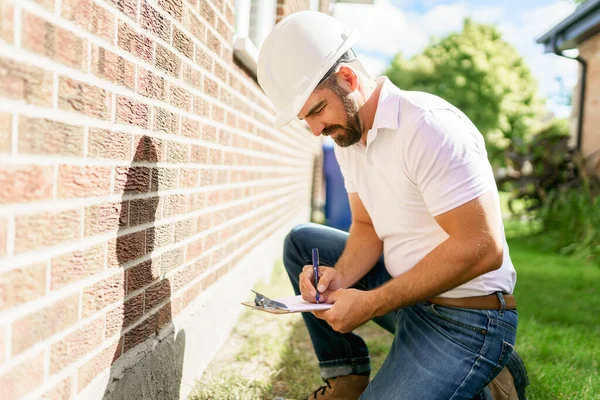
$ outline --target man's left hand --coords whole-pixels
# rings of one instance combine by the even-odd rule
[[[318,318],[325,320],[336,331],[343,333],[350,332],[368,321],[374,317],[374,313],[369,292],[355,289],[339,289],[330,293],[327,300],[328,303],[333,303],[332,308],[322,311],[314,311],[313,314]]]

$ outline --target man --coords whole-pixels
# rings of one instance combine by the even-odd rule
[[[469,399],[484,395],[485,387],[499,374],[513,353],[518,319],[512,294],[516,278],[503,231],[498,195],[481,134],[463,113],[437,96],[400,90],[386,78],[370,79],[350,49],[357,35],[329,15],[313,12],[299,12],[284,19],[274,28],[262,46],[258,62],[258,82],[277,109],[276,125],[283,126],[296,116],[307,123],[314,135],[330,136],[337,144],[335,153],[343,173],[353,215],[349,234],[310,223],[295,227],[285,240],[284,263],[296,293],[315,303],[318,290],[321,302],[333,303],[331,310],[302,314],[320,363],[321,375],[328,384],[313,393],[311,399]],[[353,330],[371,319],[395,334],[393,345],[379,373],[369,382],[370,366],[367,345]],[[321,264],[318,288],[313,287],[311,248],[319,247]]]

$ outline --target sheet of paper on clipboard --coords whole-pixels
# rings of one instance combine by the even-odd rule
[[[255,298],[254,302],[243,302],[242,304],[251,308],[276,314],[282,314],[300,312],[308,312],[320,310],[325,310],[331,308],[333,304],[319,303],[311,303],[304,300],[300,295],[287,297],[283,298],[271,299],[253,290],[252,290],[255,294]]]

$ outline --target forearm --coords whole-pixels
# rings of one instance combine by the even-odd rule
[[[380,257],[383,250],[383,243],[378,237],[372,224],[356,220],[352,224],[349,231],[349,236],[344,250],[335,267],[343,276],[343,287],[346,288],[352,286],[368,272],[376,263]]]
[[[492,244],[475,243],[468,245],[458,240],[449,238],[434,249],[410,270],[403,274],[393,279],[381,287],[370,292],[370,302],[375,316],[383,315],[393,310],[415,304],[429,299],[456,287],[494,269],[499,268],[502,262],[502,250],[495,249]]]

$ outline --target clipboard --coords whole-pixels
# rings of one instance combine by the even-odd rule
[[[271,299],[253,290],[251,291],[255,293],[254,302],[242,302],[242,304],[253,309],[268,312],[274,314],[285,314],[303,312],[309,312],[319,310],[325,310],[331,308],[333,304],[321,303],[310,303],[305,301],[299,296],[295,296],[282,299]]]

